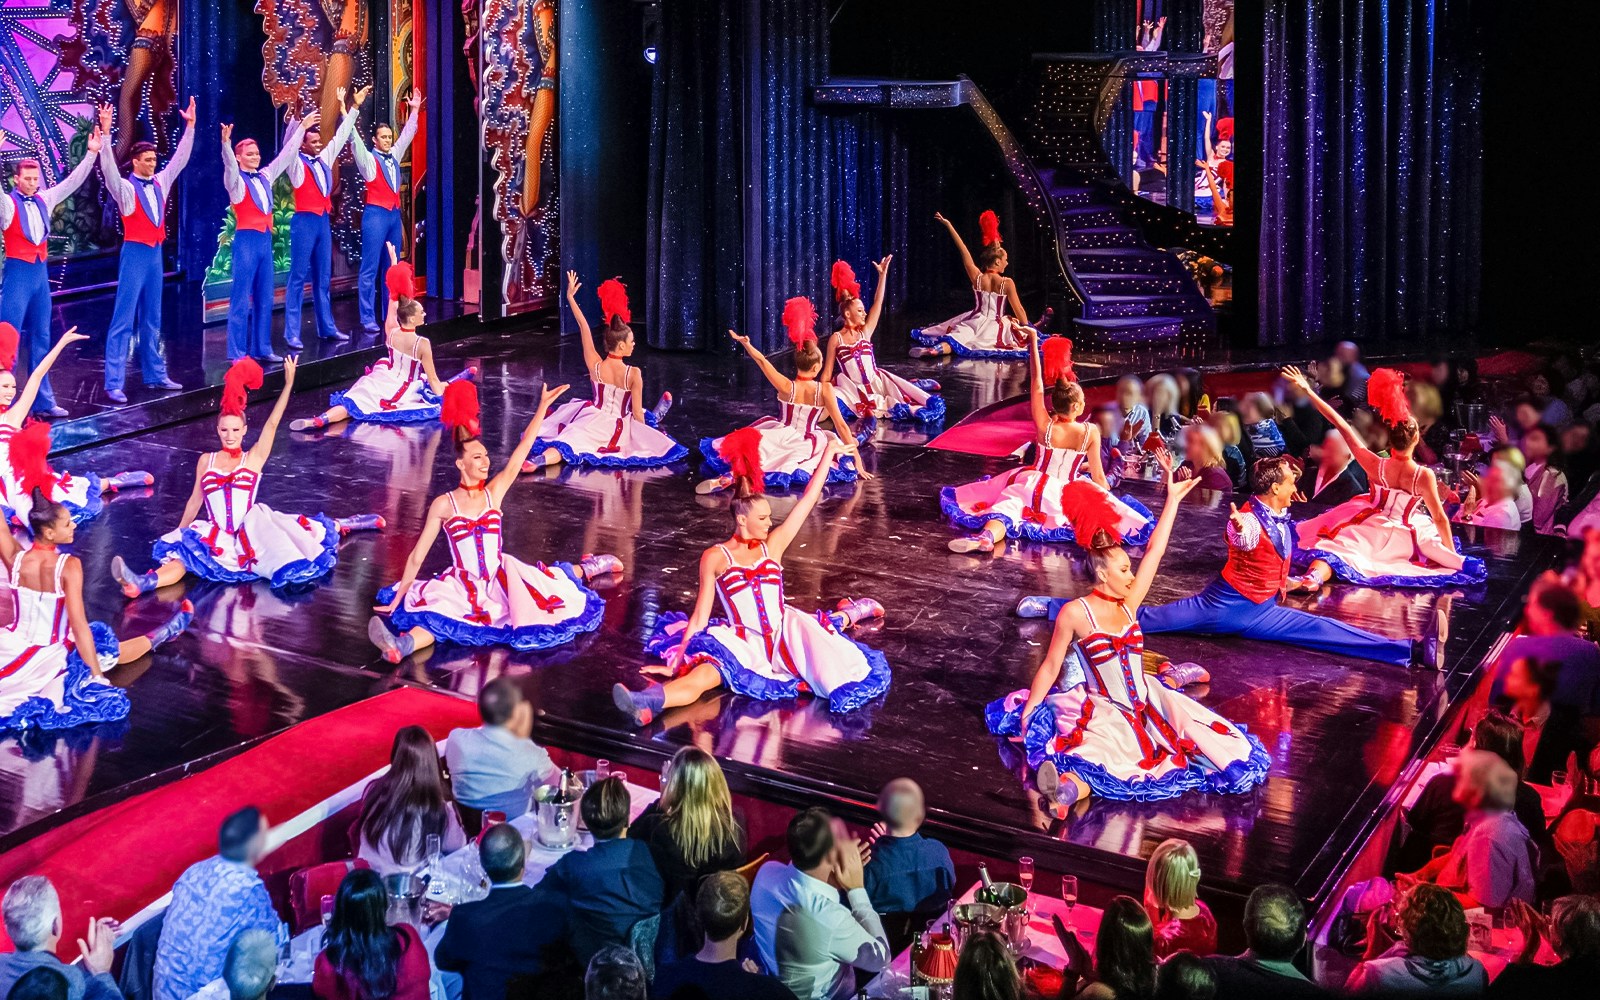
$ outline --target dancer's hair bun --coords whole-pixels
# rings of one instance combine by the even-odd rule
[[[1071,526],[1078,544],[1092,551],[1114,547],[1121,544],[1122,536],[1118,526],[1121,519],[1108,493],[1091,482],[1080,479],[1068,483],[1061,491],[1060,504],[1063,514]]]
[[[733,431],[724,437],[718,449],[719,454],[729,465],[734,481],[736,499],[747,499],[764,493],[764,473],[761,467],[760,458],[761,432],[751,427],[746,427]]]
[[[1103,551],[1120,546],[1120,539],[1114,536],[1111,532],[1104,528],[1095,530],[1088,547],[1092,551]]]
[[[264,373],[259,363],[252,358],[244,357],[233,363],[224,375],[224,384],[221,401],[220,411],[222,416],[237,416],[243,418],[248,401],[248,393],[262,387],[264,379]]]
[[[803,296],[795,296],[785,302],[782,319],[790,340],[798,347],[807,341],[814,341],[816,337],[815,328],[816,314],[815,309],[809,299]]]
[[[833,264],[830,279],[836,302],[845,302],[858,297],[860,293],[860,285],[850,264],[843,260],[838,260]]]

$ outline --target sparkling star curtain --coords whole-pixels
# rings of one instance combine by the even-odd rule
[[[1265,8],[1260,255],[1260,338],[1263,345],[1314,342],[1349,337],[1376,341],[1467,330],[1477,319],[1481,262],[1482,59],[1465,0],[1269,0]],[[1252,196],[1244,179],[1239,197]]]

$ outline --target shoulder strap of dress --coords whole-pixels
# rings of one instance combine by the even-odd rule
[[[769,559],[771,558],[768,552],[767,544],[762,541],[761,546],[762,555],[764,559]]]
[[[459,515],[460,511],[459,506],[454,496],[454,490],[451,490],[446,496],[452,508],[453,513]]]
[[[722,553],[729,563],[730,567],[736,565],[730,552],[726,545],[719,543],[716,547]]]
[[[791,405],[795,404],[797,400],[799,380],[794,378],[791,382],[791,393],[788,401]]]
[[[1137,624],[1137,620],[1125,603],[1120,605],[1130,626]]]
[[[1084,611],[1092,628],[1098,631],[1099,627],[1091,608],[1088,604],[1086,598],[1080,598],[1078,603],[1082,604]]]
[[[1387,479],[1387,468],[1389,459],[1385,458],[1379,458],[1379,485],[1386,488],[1389,486]]]
[[[65,562],[68,557],[66,553],[62,552],[58,552],[54,568],[54,589],[57,594],[62,593],[62,578]]]
[[[1409,491],[1414,496],[1419,495],[1418,484],[1422,470],[1422,466],[1419,462],[1414,468]]]

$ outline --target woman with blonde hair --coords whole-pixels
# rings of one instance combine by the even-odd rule
[[[1217,945],[1217,925],[1211,911],[1197,896],[1201,872],[1196,853],[1188,841],[1174,838],[1163,841],[1151,855],[1147,868],[1143,904],[1153,924],[1156,956],[1163,959],[1179,950],[1188,950],[1203,957],[1215,953]]]
[[[1160,435],[1169,450],[1176,450],[1177,438],[1182,425],[1182,419],[1179,415],[1180,391],[1176,380],[1172,375],[1163,373],[1152,376],[1145,384],[1147,404],[1153,430]]]
[[[1214,429],[1199,422],[1186,426],[1181,435],[1185,458],[1175,471],[1175,477],[1180,480],[1198,479],[1201,488],[1231,493],[1235,486],[1224,464],[1221,438]]]
[[[727,782],[716,757],[697,747],[688,745],[677,751],[663,777],[659,807],[634,825],[629,835],[648,843],[666,887],[665,899],[670,906],[681,893],[691,899],[704,875],[737,868],[744,862],[745,834],[741,819],[735,815]]]
[[[1236,489],[1243,489],[1246,485],[1250,464],[1243,451],[1243,431],[1237,413],[1215,408],[1206,420],[1216,431],[1222,446],[1223,463]]]

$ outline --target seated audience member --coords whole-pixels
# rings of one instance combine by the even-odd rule
[[[1016,963],[1004,939],[994,932],[980,931],[967,941],[960,954],[952,986],[952,1000],[1018,1000],[1021,996],[1021,979]]]
[[[1240,403],[1239,418],[1250,443],[1254,460],[1281,455],[1287,450],[1284,438],[1276,421],[1276,409],[1271,397],[1265,392],[1253,392],[1246,395]]]
[[[1352,341],[1341,341],[1335,348],[1334,357],[1343,364],[1345,373],[1343,396],[1351,406],[1365,406],[1367,401],[1367,383],[1371,375],[1361,358],[1359,347]]]
[[[1567,812],[1556,821],[1552,833],[1554,851],[1560,858],[1573,892],[1591,895],[1600,895],[1600,811],[1595,810],[1596,802],[1591,798],[1585,801],[1589,808],[1569,807]]]
[[[1576,421],[1559,434],[1560,449],[1567,464],[1566,474],[1573,494],[1578,495],[1583,493],[1600,464],[1600,458],[1597,458],[1595,438],[1591,424]]]
[[[1465,827],[1446,855],[1439,856],[1414,875],[1417,880],[1436,883],[1456,893],[1466,907],[1481,906],[1498,912],[1512,899],[1533,900],[1535,889],[1534,868],[1537,852],[1525,828],[1512,812],[1518,780],[1517,775],[1501,757],[1484,751],[1468,750],[1461,754],[1454,797],[1466,811]],[[1402,886],[1410,879],[1400,876]]]
[[[878,973],[892,958],[884,929],[865,890],[860,843],[835,837],[831,816],[825,809],[813,808],[798,812],[789,823],[786,840],[791,863],[768,862],[757,872],[750,896],[756,946],[764,967],[776,970],[783,983],[802,1000],[840,1000],[854,995],[855,970]],[[843,892],[848,905],[839,902]]]
[[[1277,408],[1279,427],[1290,453],[1303,457],[1306,453],[1309,443],[1322,440],[1330,426],[1311,402],[1311,393],[1280,379],[1275,387],[1282,401]]]
[[[1200,479],[1201,488],[1226,492],[1233,491],[1233,482],[1224,465],[1220,436],[1210,427],[1199,423],[1191,423],[1184,428],[1181,437],[1185,457],[1174,473],[1177,480]]]
[[[420,726],[406,726],[397,731],[392,747],[390,770],[367,787],[355,827],[359,856],[381,875],[410,871],[425,859],[426,837],[433,834],[441,838],[441,851],[446,855],[465,846],[466,838],[448,790],[433,738]]]
[[[1152,432],[1158,435],[1168,449],[1175,448],[1178,434],[1183,424],[1179,411],[1180,400],[1178,384],[1172,375],[1163,373],[1152,376],[1145,384],[1146,402],[1150,416]]]
[[[1217,432],[1222,445],[1223,462],[1235,490],[1242,489],[1246,486],[1246,474],[1249,466],[1242,448],[1242,432],[1237,413],[1219,409],[1213,411],[1208,422]]]
[[[1389,427],[1377,418],[1370,409],[1361,408],[1354,411],[1349,419],[1353,429],[1358,433],[1366,447],[1376,455],[1387,456],[1389,448]]]
[[[1555,708],[1551,700],[1559,679],[1559,664],[1524,657],[1514,660],[1505,678],[1504,696],[1510,703],[1510,715],[1522,728],[1522,754],[1527,764],[1523,774],[1525,781],[1549,785],[1553,771],[1566,769],[1569,755],[1580,748],[1577,715],[1569,707]]]
[[[225,958],[222,977],[228,992],[229,1000],[264,1000],[277,983],[278,945],[274,936],[265,931],[257,929],[245,931],[237,936],[230,945]]]
[[[1106,403],[1095,407],[1090,415],[1090,421],[1099,429],[1101,437],[1100,450],[1102,468],[1109,481],[1114,485],[1122,477],[1123,471],[1122,455],[1128,453],[1125,446],[1119,447],[1118,435],[1120,430],[1121,420],[1120,413],[1114,404]]]
[[[533,888],[524,884],[525,846],[520,833],[511,824],[495,824],[484,831],[478,846],[481,862],[492,884],[487,898],[454,906],[433,957],[438,969],[459,973],[464,978],[464,1000],[503,1000],[508,994],[528,996],[527,984],[543,971],[550,949],[559,945],[566,933],[562,903],[542,882]],[[513,983],[519,988],[507,991]]]
[[[1418,443],[1413,457],[1421,464],[1430,465],[1438,463],[1443,455],[1449,453],[1450,429],[1443,420],[1443,404],[1437,388],[1428,382],[1413,379],[1407,382],[1406,395],[1418,428]]]
[[[477,697],[483,725],[477,728],[452,730],[447,740],[446,756],[456,800],[477,811],[498,810],[510,819],[527,813],[534,789],[554,779],[559,772],[546,751],[531,740],[533,712],[514,679],[504,675],[486,684]]]
[[[1524,480],[1532,501],[1532,521],[1535,530],[1541,533],[1551,533],[1555,527],[1556,515],[1568,502],[1569,484],[1563,470],[1563,459],[1559,449],[1559,439],[1554,429],[1544,424],[1539,424],[1525,435],[1522,447],[1527,463],[1523,471]]]
[[[627,837],[631,799],[622,777],[615,775],[592,784],[580,800],[580,815],[596,842],[591,849],[566,853],[549,869],[541,883],[566,906],[569,941],[580,962],[588,962],[603,946],[627,944],[633,925],[662,911],[664,885],[647,844]]]
[[[256,807],[247,807],[225,818],[219,831],[219,855],[190,866],[175,883],[156,953],[153,984],[155,1000],[184,1000],[221,975],[228,946],[240,933],[252,929],[267,930],[280,942],[287,940],[287,930],[276,914],[266,888],[255,868],[266,851],[267,820]]]
[[[584,1000],[647,1000],[648,981],[641,961],[631,948],[613,943],[602,948],[589,960],[584,977]]]
[[[1218,996],[1218,984],[1215,975],[1200,956],[1188,951],[1180,950],[1169,955],[1158,969],[1155,1000],[1215,1000]]]
[[[1309,500],[1330,506],[1334,506],[1368,491],[1369,487],[1366,475],[1354,458],[1341,433],[1336,430],[1329,430],[1320,444],[1318,460],[1302,472],[1297,485],[1300,492]]]
[[[1247,950],[1237,957],[1214,957],[1203,960],[1216,978],[1219,998],[1230,1000],[1296,1000],[1328,997],[1327,993],[1307,978],[1293,963],[1306,943],[1307,916],[1302,902],[1292,888],[1270,884],[1256,888],[1248,898],[1244,916],[1244,928]]]
[[[38,966],[25,973],[19,978],[6,995],[6,1000],[68,1000],[69,992],[67,977],[61,969]]]
[[[1067,963],[1062,996],[1068,996],[1074,979],[1078,982],[1076,1000],[1142,1000],[1153,996],[1156,988],[1157,966],[1151,922],[1142,905],[1131,897],[1117,895],[1105,909],[1097,935],[1094,956],[1090,956],[1074,932],[1055,918],[1055,930],[1066,951]]]
[[[647,844],[664,884],[668,906],[685,896],[684,905],[691,905],[700,880],[710,873],[736,869],[745,861],[745,836],[742,820],[735,812],[726,779],[716,757],[697,747],[687,746],[679,749],[663,772],[661,794],[654,809],[647,810],[630,829],[629,836]]]
[[[1496,677],[1491,694],[1492,699],[1502,697],[1505,678],[1512,663],[1523,658],[1558,664],[1556,687],[1550,699],[1553,705],[1567,708],[1575,713],[1584,729],[1584,737],[1591,745],[1600,734],[1600,649],[1594,642],[1576,635],[1581,622],[1581,605],[1577,593],[1551,572],[1541,576],[1530,589],[1524,613],[1525,634],[1514,638],[1504,647],[1496,662]]]
[[[431,967],[428,953],[416,928],[404,921],[392,927],[386,921],[389,899],[381,875],[369,869],[353,869],[343,879],[335,897],[332,918],[323,936],[323,949],[315,961],[311,991],[320,1000],[429,1000]]]
[[[1185,421],[1192,421],[1209,409],[1209,399],[1203,384],[1203,374],[1198,370],[1191,367],[1175,368],[1171,374],[1178,388],[1179,394],[1178,414]]]
[[[1460,523],[1482,527],[1513,531],[1520,530],[1523,521],[1515,501],[1518,489],[1522,487],[1520,474],[1512,465],[1496,460],[1485,474],[1467,473],[1468,489],[1453,520]]]
[[[926,838],[919,832],[926,817],[925,799],[921,787],[908,777],[890,781],[880,792],[878,805],[881,821],[875,831],[882,832],[871,844],[872,859],[864,867],[864,886],[873,906],[879,913],[924,913],[941,910],[952,897],[955,881],[954,866],[947,848],[937,840]]]
[[[1584,544],[1579,560],[1566,572],[1562,579],[1574,596],[1579,612],[1577,634],[1591,643],[1600,638],[1600,526],[1581,533]]]
[[[1554,394],[1552,387],[1561,383],[1549,372],[1542,372],[1532,376],[1529,381],[1529,391],[1532,402],[1539,410],[1540,422],[1553,427],[1563,427],[1572,422],[1573,413],[1564,400]]]
[[[658,969],[651,993],[658,1000],[711,1000],[724,997],[738,997],[750,1000],[794,1000],[794,994],[775,977],[758,973],[752,962],[741,963],[738,953],[741,937],[750,926],[750,888],[737,873],[724,871],[706,876],[700,883],[695,902],[695,912],[704,935],[702,948],[692,956]]]
[[[1590,1000],[1595,994],[1600,978],[1600,901],[1588,895],[1571,895],[1555,900],[1548,921],[1529,905],[1516,905],[1508,909],[1507,916],[1520,929],[1525,943],[1522,952],[1490,985],[1486,996],[1493,1000]],[[1552,966],[1532,964],[1541,940],[1546,938],[1560,961]]]
[[[1533,498],[1524,477],[1527,460],[1518,446],[1505,445],[1492,449],[1489,455],[1490,472],[1497,463],[1509,466],[1512,474],[1507,477],[1511,482],[1514,493],[1513,499],[1521,524],[1529,524],[1533,516]]]
[[[1114,439],[1135,451],[1141,450],[1144,441],[1154,429],[1149,410],[1144,401],[1145,388],[1139,377],[1130,375],[1119,379],[1116,389],[1120,421]]]
[[[1423,883],[1413,886],[1401,900],[1397,913],[1400,942],[1357,966],[1345,987],[1355,995],[1399,996],[1480,997],[1489,982],[1483,963],[1467,954],[1468,930],[1464,910],[1454,895],[1444,888]]]
[[[7,890],[0,905],[7,934],[15,951],[0,954],[0,997],[6,997],[23,978],[36,969],[52,969],[63,977],[68,1000],[121,1000],[122,993],[109,973],[113,962],[115,929],[109,922],[93,918],[89,920],[80,964],[65,965],[55,954],[65,931],[59,897],[51,881],[44,876],[32,875],[17,879]]]
[[[1148,863],[1145,883],[1144,906],[1154,928],[1155,954],[1159,960],[1179,950],[1187,950],[1204,957],[1215,953],[1217,945],[1217,926],[1211,911],[1197,896],[1201,872],[1196,853],[1188,841],[1169,838],[1156,847]]]

